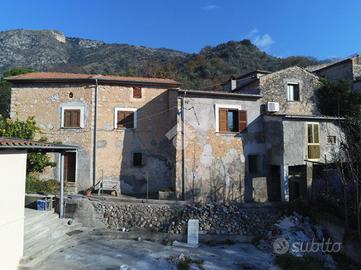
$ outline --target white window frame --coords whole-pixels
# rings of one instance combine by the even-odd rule
[[[215,104],[215,112],[216,128],[215,126],[216,132],[220,132],[219,129],[219,109],[222,108],[229,109],[233,109],[242,110],[242,109],[241,105],[237,105],[223,104]],[[248,114],[247,117],[248,118]],[[248,123],[248,119],[247,120]]]
[[[62,105],[61,108],[61,128],[72,129],[83,128],[85,127],[84,120],[84,106],[74,105]],[[64,111],[66,110],[80,110],[80,127],[64,127],[64,119],[65,121],[64,115]]]
[[[289,81],[288,83],[287,81],[287,101],[292,102],[299,102],[301,99],[301,90],[300,83],[298,82]],[[293,87],[292,98],[291,100],[290,86],[289,88],[290,85],[296,85],[298,86],[299,96],[299,100],[295,100],[294,97],[294,89]]]
[[[116,107],[114,110],[114,129],[119,130],[132,129],[136,129],[137,127],[137,113],[138,109],[136,108],[128,108]],[[134,113],[133,124],[133,128],[118,128],[117,125],[118,121],[117,117],[118,115],[118,111],[130,111]]]

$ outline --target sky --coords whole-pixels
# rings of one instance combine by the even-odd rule
[[[53,29],[61,31],[67,36],[78,37],[99,40],[109,43],[125,43],[133,45],[139,45],[156,48],[168,48],[193,53],[199,52],[204,46],[213,46],[227,41],[249,39],[261,49],[274,56],[285,57],[292,55],[299,55],[310,56],[322,59],[347,57],[361,51],[361,0],[355,0],[204,0],[25,0],[9,1],[1,0],[0,31],[15,29]]]

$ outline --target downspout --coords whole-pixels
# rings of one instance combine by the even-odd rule
[[[185,99],[186,92],[184,92],[184,96],[182,97],[181,98],[181,110],[182,128],[182,200],[185,200],[185,122],[184,103],[184,97]]]
[[[59,216],[61,219],[64,218],[64,154],[62,151],[60,154],[60,194],[59,211]]]
[[[94,103],[94,113],[93,132],[93,173],[93,186],[97,185],[96,184],[96,151],[97,133],[97,117],[98,99],[98,79],[95,79],[95,84]]]

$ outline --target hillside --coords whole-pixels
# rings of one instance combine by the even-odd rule
[[[221,83],[232,75],[237,75],[255,69],[263,69],[272,71],[294,65],[306,66],[319,63],[314,58],[302,57],[276,58],[261,51],[248,40],[227,42],[214,47],[206,47],[196,54],[191,54],[169,49],[156,49],[139,46],[135,46],[124,44],[109,44],[99,41],[69,37],[65,37],[62,32],[51,30],[12,30],[0,32],[0,73],[15,67],[25,67],[40,71],[57,71],[110,74],[167,77],[175,79],[183,83],[185,88],[206,88]]]

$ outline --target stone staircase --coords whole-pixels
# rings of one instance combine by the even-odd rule
[[[25,270],[36,269],[36,266],[57,250],[63,249],[71,246],[77,244],[78,240],[87,230],[79,223],[77,223],[70,219],[59,219],[58,215],[52,211],[38,211],[25,208],[24,243],[24,253],[18,269]]]

